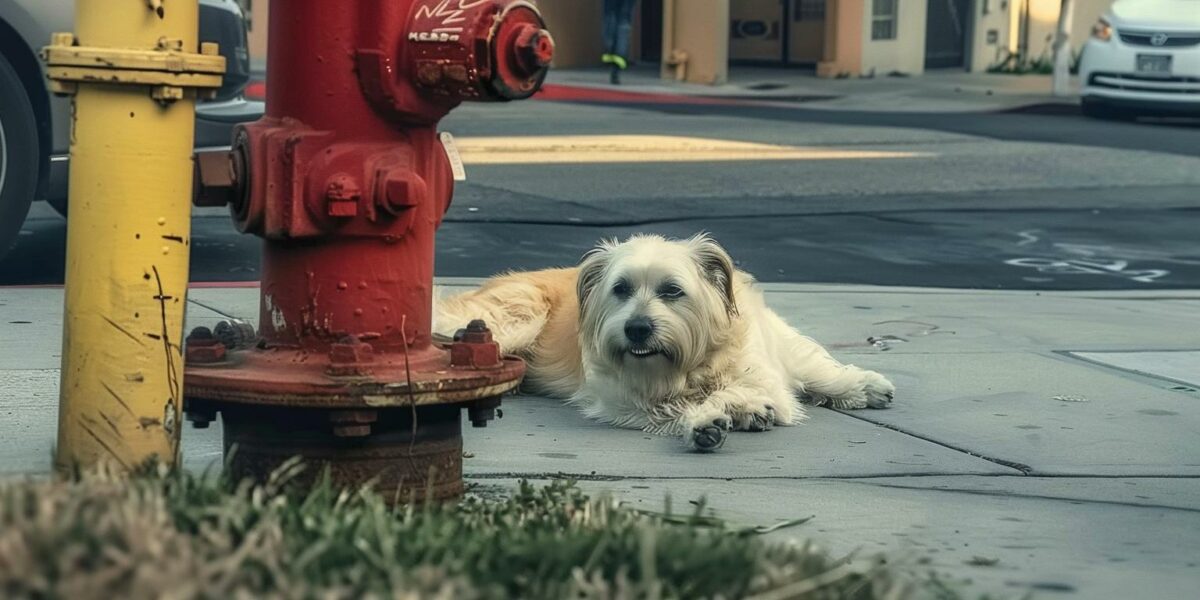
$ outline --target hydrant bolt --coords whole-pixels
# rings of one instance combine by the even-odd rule
[[[499,415],[500,398],[496,397],[482,399],[471,405],[468,409],[468,418],[471,422],[473,427],[478,428],[483,428],[487,426],[488,422],[497,418]]]
[[[363,437],[370,435],[371,431],[371,424],[378,420],[378,411],[366,410],[336,410],[329,413],[329,419],[333,427],[332,432],[334,436],[340,438]]]
[[[356,336],[345,336],[330,346],[328,374],[336,376],[356,376],[369,375],[371,371],[369,365],[375,362],[374,349],[369,343],[363,342]]]
[[[326,186],[325,196],[328,203],[327,210],[328,217],[349,218],[357,215],[361,196],[361,190],[352,177],[343,173],[338,173],[330,178]]]

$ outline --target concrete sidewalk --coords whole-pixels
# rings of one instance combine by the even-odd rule
[[[882,73],[874,77],[838,79],[817,78],[810,70],[757,67],[735,67],[730,69],[729,82],[714,86],[682,83],[660,78],[656,65],[633,67],[622,75],[622,85],[614,86],[608,83],[608,71],[603,69],[551,69],[547,84],[587,88],[599,92],[683,95],[723,99],[749,100],[814,109],[883,112],[985,112],[1014,110],[1036,106],[1052,105],[1061,110],[1078,109],[1078,92],[1068,97],[1056,97],[1051,94],[1051,80],[1049,75],[1017,75],[963,72],[958,70],[932,71],[916,76],[894,76]],[[1078,90],[1078,82],[1073,80],[1073,90]]]
[[[811,538],[834,552],[885,552],[915,567],[974,582],[973,590],[1012,596],[1032,591],[1036,597],[1127,598],[1192,598],[1200,579],[1200,292],[1037,293],[777,284],[765,286],[770,305],[846,360],[890,375],[899,389],[895,409],[844,413],[819,408],[805,425],[756,434],[735,433],[720,452],[710,455],[687,454],[676,440],[598,425],[553,401],[530,397],[506,398],[504,418],[485,429],[465,431],[468,479],[478,486],[509,486],[519,479],[578,478],[587,490],[607,490],[640,508],[660,511],[669,493],[676,511],[690,511],[702,496],[717,515],[742,524],[769,525],[784,519],[815,516],[809,523],[769,534],[778,539]],[[0,288],[0,475],[48,472],[55,430],[62,290]],[[192,289],[187,326],[210,325],[227,316],[256,317],[257,289]],[[186,464],[199,469],[220,459],[219,428],[185,431]],[[443,281],[443,290],[474,282]]]

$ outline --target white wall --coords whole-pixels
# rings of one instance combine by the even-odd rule
[[[861,0],[864,4],[863,29],[862,75],[870,75],[873,70],[876,76],[885,76],[894,71],[914,75],[923,73],[924,69],[925,39],[927,0],[898,0],[898,18],[896,40],[871,40],[872,20],[872,0]]]
[[[983,71],[997,62],[1003,53],[998,52],[1002,47],[1017,52],[1020,41],[1020,28],[1025,26],[1021,16],[1023,7],[1028,6],[1028,59],[1035,59],[1041,56],[1050,57],[1052,53],[1052,36],[1056,30],[1061,0],[975,0],[975,25],[971,66],[973,71]],[[1070,42],[1074,52],[1078,52],[1089,37],[1091,28],[1099,16],[1111,6],[1113,0],[1075,0],[1074,19],[1072,24]],[[998,44],[987,45],[986,38],[988,29],[996,30],[998,34]],[[983,2],[989,2],[989,15],[982,15]]]
[[[971,71],[982,72],[1003,59],[1004,54],[1003,50],[1009,48],[1010,30],[1010,5],[1023,0],[974,0],[972,7],[975,17],[974,29],[969,66]],[[988,31],[995,31],[995,42],[988,43]],[[986,7],[987,14],[983,14]]]

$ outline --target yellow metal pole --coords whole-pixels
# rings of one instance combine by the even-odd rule
[[[208,44],[198,55],[198,0],[77,0],[76,9],[77,35],[57,34],[44,52],[54,92],[75,94],[70,153],[70,185],[65,305],[58,441],[55,463],[60,472],[108,461],[127,470],[153,457],[171,465],[177,460],[182,422],[182,336],[188,278],[195,96],[219,84],[224,62]]]

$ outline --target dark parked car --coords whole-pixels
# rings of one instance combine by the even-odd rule
[[[10,249],[16,239],[33,200],[46,200],[63,215],[67,214],[67,185],[70,109],[70,99],[54,97],[47,92],[44,67],[38,57],[40,49],[48,43],[52,32],[73,31],[74,2],[70,0],[0,0],[0,256]],[[239,5],[233,0],[200,0],[200,40],[217,42],[227,61],[227,71],[223,85],[215,99],[201,103],[197,108],[196,149],[218,149],[229,146],[231,128],[236,123],[255,120],[263,113],[263,103],[246,100],[243,92],[250,79],[250,68],[245,20]]]

